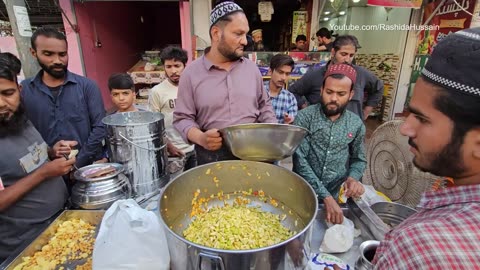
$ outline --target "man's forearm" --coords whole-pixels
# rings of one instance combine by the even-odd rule
[[[0,213],[6,210],[22,198],[26,194],[42,182],[46,177],[42,172],[41,167],[32,173],[21,179],[14,184],[6,188],[0,192]]]
[[[350,159],[351,164],[350,165],[349,169],[348,176],[358,181],[363,175],[365,171],[366,166],[366,162],[362,161],[364,160],[356,159]]]
[[[103,145],[100,143],[92,143],[86,145],[80,149],[80,151],[77,157],[77,160],[76,165],[78,168],[83,167],[89,165],[97,159],[101,158],[99,155],[103,153]]]
[[[193,127],[188,130],[187,135],[188,140],[193,143],[201,146],[204,147],[204,132],[203,132],[199,129],[195,127]]]
[[[96,161],[97,158],[101,158],[96,156],[98,154],[103,152],[103,146],[102,141],[106,138],[105,133],[105,128],[102,126],[96,126],[90,133],[86,144],[82,148],[77,158],[77,167],[82,167],[90,164],[91,162]]]

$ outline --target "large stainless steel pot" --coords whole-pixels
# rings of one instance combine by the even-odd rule
[[[123,174],[124,168],[121,164],[113,163],[103,163],[101,164],[95,164],[83,167],[74,173],[74,178],[77,180],[72,189],[72,193],[71,200],[74,207],[92,210],[95,209],[106,209],[117,200],[122,199],[126,199],[131,197],[131,187],[128,178]],[[84,176],[85,172],[92,170],[101,169],[109,166],[113,167],[117,170],[109,175],[93,178],[88,178]]]
[[[315,193],[308,183],[301,177],[285,168],[265,163],[249,161],[222,161],[197,167],[181,174],[168,184],[162,193],[159,203],[161,220],[166,227],[173,269],[273,269],[291,269],[295,263],[301,269],[306,266],[307,261],[306,256],[310,251],[309,246],[312,226],[318,209],[318,202]],[[287,218],[282,222],[287,228],[297,232],[294,236],[282,242],[272,246],[257,249],[245,250],[226,250],[211,248],[196,244],[184,239],[183,231],[191,221],[190,214],[193,195],[195,191],[201,190],[200,196],[207,197],[222,190],[224,194],[231,194],[230,201],[235,198],[234,192],[248,189],[261,190],[279,202],[278,206],[274,206],[269,203],[265,203],[252,196],[252,204],[261,206],[263,210],[278,214],[286,214]],[[218,201],[210,201],[209,205],[222,204]],[[215,176],[219,181],[212,181]]]

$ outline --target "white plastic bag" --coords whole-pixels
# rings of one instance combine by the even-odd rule
[[[331,253],[342,253],[348,251],[352,246],[355,235],[355,231],[353,222],[345,217],[344,218],[343,223],[334,225],[328,228],[325,233],[322,243],[320,247],[320,252]]]
[[[158,218],[154,213],[141,208],[133,199],[116,201],[105,213],[94,247],[92,264],[93,269],[106,270],[115,270],[119,269],[126,270],[140,269],[145,270],[166,270],[170,268],[170,257],[164,230],[159,222]]]
[[[375,189],[373,186],[369,185],[364,185],[365,191],[364,195],[363,193],[362,196],[362,197],[370,206],[378,202],[388,202],[387,197],[381,196],[379,192],[375,190]]]

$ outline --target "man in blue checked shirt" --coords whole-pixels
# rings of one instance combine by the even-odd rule
[[[274,109],[278,123],[285,124],[291,124],[298,112],[297,102],[295,96],[284,88],[290,74],[294,67],[294,61],[289,55],[283,54],[276,54],[271,60],[269,74],[271,78],[269,82],[265,84],[265,88],[271,99],[272,105]]]

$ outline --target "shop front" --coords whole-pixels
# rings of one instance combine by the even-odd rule
[[[421,1],[385,1],[367,0],[351,1],[333,0],[324,2],[320,8],[318,20],[320,28],[324,27],[339,35],[347,34],[357,36],[361,47],[355,57],[355,63],[360,66],[365,67],[384,82],[384,96],[381,104],[373,111],[372,116],[376,116],[384,122],[393,118],[393,109],[395,97],[398,91],[402,69],[402,65],[408,65],[408,46],[409,42],[408,35],[414,26],[421,22],[416,20],[415,14],[420,13]]]
[[[161,49],[169,45],[176,45],[186,47],[190,44],[189,2],[178,1],[74,1],[72,7],[78,28],[77,33],[78,41],[80,45],[84,68],[86,76],[97,82],[102,92],[103,99],[107,110],[112,106],[107,83],[109,77],[112,73],[123,72],[144,72],[147,61],[159,62],[158,55]],[[161,80],[164,76],[160,65],[152,67],[155,74],[153,80],[145,78],[136,81],[137,90],[150,87]]]
[[[478,23],[480,8],[480,1],[474,0],[466,0],[461,2],[450,0],[443,1],[438,0],[429,2],[424,8],[422,21],[425,25],[425,29],[418,32],[414,54],[414,60],[410,80],[408,86],[408,92],[402,100],[404,102],[399,104],[398,110],[406,111],[410,100],[413,94],[416,81],[421,74],[421,72],[437,43],[450,34],[467,28],[480,26]]]

